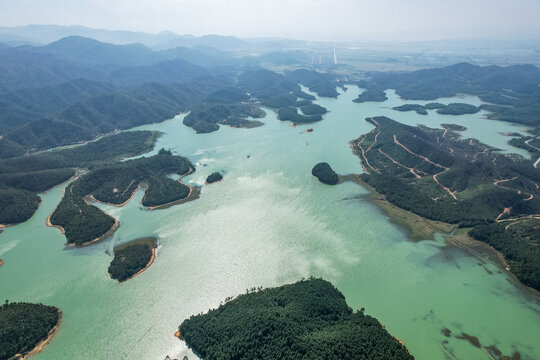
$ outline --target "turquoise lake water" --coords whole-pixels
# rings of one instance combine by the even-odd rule
[[[363,119],[369,116],[385,115],[410,125],[423,124],[437,128],[442,122],[465,125],[464,137],[474,137],[501,150],[528,155],[521,150],[510,147],[501,132],[523,132],[526,128],[482,118],[486,113],[460,116],[439,115],[432,111],[426,116],[395,111],[389,108],[406,103],[389,90],[386,103],[352,103],[361,90],[353,86],[336,99],[321,98],[317,102],[330,110],[322,122],[293,128],[286,122],[280,122],[273,111],[268,110],[262,127],[251,129],[233,129],[225,126],[215,133],[198,134],[182,124],[183,114],[162,123],[137,128],[163,131],[155,150],[164,147],[189,158],[196,166],[196,172],[183,180],[193,185],[202,186],[200,199],[164,210],[148,211],[141,204],[143,189],[123,208],[100,206],[120,221],[121,226],[114,236],[100,243],[81,249],[67,248],[58,229],[45,227],[45,220],[61,199],[62,185],[44,194],[39,210],[29,221],[6,229],[0,235],[0,257],[6,261],[0,269],[0,300],[39,302],[57,306],[63,310],[63,321],[58,333],[44,351],[31,358],[38,360],[80,359],[163,359],[167,356],[195,358],[173,334],[183,319],[218,306],[226,297],[244,293],[246,288],[277,286],[311,276],[322,277],[334,283],[344,294],[350,306],[374,316],[420,360],[447,359],[450,352],[456,359],[489,359],[488,355],[465,340],[444,337],[440,329],[449,328],[455,336],[462,332],[478,337],[483,346],[496,345],[506,356],[518,350],[523,359],[540,359],[540,305],[528,294],[515,286],[489,260],[485,265],[461,249],[445,246],[443,237],[419,242],[409,241],[406,231],[394,225],[384,213],[363,197],[369,192],[351,181],[332,187],[319,183],[311,174],[312,166],[326,160],[339,174],[362,173],[360,163],[349,147],[349,141],[371,130],[372,126]],[[134,279],[120,284],[110,279],[107,270],[115,244],[150,235],[159,237],[157,259],[149,269]],[[223,171],[224,180],[204,187],[204,180],[212,171]],[[438,101],[480,104],[478,97],[464,96]],[[300,133],[308,127],[315,129],[312,133]]]

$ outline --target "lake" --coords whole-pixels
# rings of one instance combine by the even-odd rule
[[[202,187],[200,199],[163,210],[147,211],[141,204],[143,189],[123,208],[99,205],[120,221],[121,226],[114,236],[100,243],[81,249],[68,248],[58,229],[45,227],[45,220],[61,199],[63,184],[42,195],[42,202],[36,214],[27,222],[5,229],[0,236],[0,257],[6,262],[0,269],[0,300],[39,302],[61,307],[64,319],[58,333],[44,351],[32,357],[37,360],[85,358],[97,360],[122,359],[163,359],[167,356],[195,358],[173,334],[185,318],[218,306],[226,297],[245,292],[247,288],[277,286],[311,276],[326,278],[343,292],[349,305],[377,318],[391,334],[402,340],[416,358],[422,360],[446,359],[449,352],[457,359],[490,359],[486,353],[465,340],[445,336],[440,330],[448,327],[454,336],[464,333],[477,337],[483,346],[496,345],[505,356],[519,350],[522,359],[539,359],[540,305],[525,291],[516,287],[492,262],[480,260],[458,248],[446,246],[442,234],[431,240],[414,242],[376,206],[364,198],[369,191],[349,181],[333,187],[319,183],[311,174],[312,166],[326,160],[338,174],[362,173],[360,162],[349,147],[349,141],[372,129],[365,117],[384,115],[409,125],[422,124],[437,128],[442,123],[453,123],[465,126],[464,137],[473,137],[502,150],[527,155],[524,151],[509,146],[503,132],[523,132],[526,128],[483,118],[485,112],[462,116],[440,115],[433,110],[426,116],[395,111],[390,108],[406,103],[389,90],[387,102],[358,104],[351,102],[362,90],[351,86],[336,99],[320,98],[316,102],[330,110],[321,122],[292,128],[289,122],[280,122],[272,110],[266,109],[265,125],[254,129],[235,129],[224,126],[215,133],[198,134],[182,124],[183,114],[161,123],[137,128],[164,132],[151,155],[164,146],[196,163],[196,172],[183,181]],[[107,272],[114,245],[145,236],[157,236],[159,245],[156,262],[137,278],[120,284],[110,279]],[[225,176],[221,182],[204,186],[206,175],[219,170]],[[470,95],[438,101],[479,104],[480,100]],[[310,133],[300,133],[309,127],[315,130]]]

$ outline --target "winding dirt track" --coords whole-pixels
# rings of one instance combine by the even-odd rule
[[[366,151],[366,153],[370,151],[373,146],[377,143],[377,138],[380,133],[380,131],[375,135],[374,140],[374,142],[370,145]]]
[[[413,168],[410,168],[398,162],[391,157],[380,149],[378,149],[379,152],[390,160],[395,164],[404,168],[408,170],[417,178],[421,178],[421,176],[417,174]]]
[[[457,196],[456,198],[454,191],[453,193],[449,188],[444,186],[438,181],[437,176],[440,174],[436,174],[434,175],[433,176],[433,180],[447,192],[456,200],[457,200]]]
[[[369,162],[366,156],[365,157],[365,152],[362,146],[361,145],[362,143],[365,139],[365,137],[361,138],[363,139],[356,145],[360,148],[362,157],[364,160],[367,166],[368,166],[375,172],[379,173],[379,171],[372,166]],[[353,147],[354,149],[354,146]]]
[[[393,135],[394,143],[400,146],[404,149],[411,154],[416,156],[424,160],[429,163],[445,170],[448,170],[449,168],[442,165],[434,162],[432,161],[428,158],[424,156],[417,154],[409,149],[398,141],[396,136],[395,134]]]

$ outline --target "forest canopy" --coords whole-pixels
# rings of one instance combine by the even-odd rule
[[[193,316],[183,322],[179,327],[180,335],[194,352],[204,359],[209,360],[219,359],[226,360],[276,359],[277,353],[282,360],[315,359],[363,359],[408,360],[413,358],[404,346],[389,334],[375,318],[364,314],[363,310],[354,312],[346,303],[344,296],[330,283],[324,280],[312,278],[289,285],[256,291],[254,289],[229,301],[206,314]]]
[[[7,301],[0,308],[0,360],[6,360],[10,359],[17,354],[24,354],[30,351],[41,341],[46,339],[53,328],[59,324],[60,318],[60,310],[54,307],[45,305],[20,302],[11,303]]]

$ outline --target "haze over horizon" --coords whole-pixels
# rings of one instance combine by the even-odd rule
[[[181,0],[117,0],[112,2],[103,0],[82,0],[71,2],[60,0],[5,0],[0,3],[0,23],[4,26],[21,26],[31,24],[80,25],[88,27],[156,33],[170,31],[180,34],[204,35],[209,34],[229,35],[247,38],[252,37],[282,37],[306,40],[400,41],[502,39],[537,39],[540,27],[537,17],[540,12],[540,2],[533,0],[508,1],[504,0],[478,0],[471,2],[460,0],[449,2],[418,0],[403,2],[396,0],[373,1],[369,0],[338,0],[331,2],[319,0],[299,0],[295,1],[273,0],[230,0],[226,1],[204,0],[195,1]],[[456,18],[461,23],[456,28]]]

